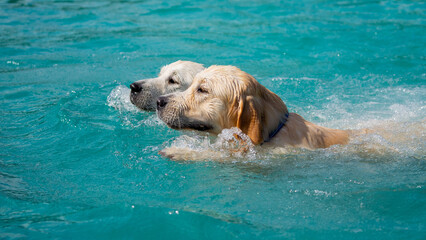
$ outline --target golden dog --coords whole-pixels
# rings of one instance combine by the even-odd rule
[[[259,83],[249,74],[233,66],[212,66],[196,75],[192,84],[186,91],[160,96],[157,102],[157,113],[160,119],[170,127],[176,129],[194,129],[218,134],[224,129],[234,127],[241,129],[251,140],[255,145],[264,144],[270,146],[284,146],[288,145],[310,149],[325,148],[335,144],[346,144],[349,140],[349,131],[333,129],[319,126],[307,121],[295,113],[289,113],[285,104],[278,96]]]

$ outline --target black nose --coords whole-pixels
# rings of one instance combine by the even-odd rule
[[[160,96],[157,101],[157,109],[164,108],[167,104],[167,97]]]
[[[135,82],[131,84],[130,87],[131,91],[134,92],[140,92],[142,89],[142,84],[140,83]]]

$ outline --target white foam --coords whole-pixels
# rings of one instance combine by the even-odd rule
[[[256,164],[268,164],[275,159],[287,155],[311,155],[317,158],[328,158],[332,156],[353,155],[363,158],[372,159],[393,155],[398,156],[423,156],[425,147],[424,141],[425,137],[426,121],[416,122],[405,122],[405,123],[390,121],[379,121],[380,125],[370,127],[368,132],[351,137],[351,141],[346,145],[335,145],[325,149],[310,150],[288,146],[268,148],[263,146],[254,146],[249,137],[238,128],[224,129],[216,138],[211,135],[199,135],[201,132],[186,132],[186,134],[178,137],[165,146],[176,159],[187,160],[212,160],[236,162],[256,162]]]
[[[121,112],[125,111],[130,112],[138,112],[138,110],[130,101],[130,89],[123,85],[120,85],[113,89],[109,95],[107,99],[107,102],[108,106],[112,107],[120,111]]]
[[[139,126],[143,125],[146,126],[150,127],[164,125],[166,124],[164,123],[158,118],[156,114],[154,114],[145,119],[138,122]]]
[[[271,79],[273,85],[282,88],[288,85],[297,87],[298,84],[308,81],[314,81],[316,86],[309,86],[313,89],[304,97],[319,97],[322,99],[318,99],[322,104],[313,106],[303,99],[299,101],[286,102],[287,106],[292,106],[288,110],[299,113],[306,119],[327,127],[351,129],[369,127],[364,123],[374,121],[373,124],[378,121],[386,121],[390,120],[402,122],[405,121],[420,121],[424,119],[426,115],[426,106],[423,95],[426,96],[426,88],[422,87],[408,86],[392,86],[380,88],[368,87],[370,82],[373,87],[379,82],[385,82],[391,85],[401,80],[397,78],[372,74],[362,76],[349,76],[335,75],[336,81],[331,81],[331,83],[335,82],[342,83],[346,82],[348,84],[340,84],[330,87],[330,80],[325,80],[318,78],[301,77],[297,78],[289,77],[275,77]],[[289,92],[291,96],[295,97],[293,92]]]
[[[424,110],[424,106],[420,107],[420,109],[416,106],[411,105],[410,107],[405,105],[398,104],[394,104],[389,107],[389,108],[392,112],[393,110],[392,118],[393,120],[398,121],[408,121],[413,118],[416,118],[420,110],[421,113],[422,107]]]
[[[164,125],[164,124],[156,115],[149,112],[145,112],[140,110],[136,107],[130,102],[130,89],[123,85],[119,85],[113,89],[107,98],[107,105],[119,111],[119,117],[124,125],[129,126],[133,128],[146,127],[150,127]],[[144,116],[144,119],[140,120],[140,116]]]
[[[198,132],[193,132],[194,134],[180,136],[173,140],[165,150],[169,155],[173,155],[176,159],[185,160],[208,160],[231,161],[238,161],[242,162],[255,160],[259,158],[258,154],[258,150],[252,143],[249,137],[237,128],[232,128],[230,129],[224,129],[217,137],[212,139],[209,135],[200,136]]]

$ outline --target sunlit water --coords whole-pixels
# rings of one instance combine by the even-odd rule
[[[11,1],[0,1],[0,238],[63,238],[214,239],[422,239],[426,236],[425,87],[425,66],[426,46],[425,3],[417,1],[291,1],[280,3],[273,1],[188,1],[171,1],[162,3],[151,1]],[[319,125],[343,129],[376,129],[374,133],[357,136],[347,145],[312,151],[288,148],[269,150],[251,146],[245,156],[227,151],[229,141],[237,129],[230,129],[217,136],[191,131],[178,131],[167,128],[154,113],[138,111],[128,100],[129,86],[135,80],[156,76],[161,66],[179,59],[192,60],[208,66],[213,64],[234,65],[251,74],[285,101],[290,110]],[[172,161],[157,154],[166,148],[200,151],[209,150],[218,154],[198,161]]]

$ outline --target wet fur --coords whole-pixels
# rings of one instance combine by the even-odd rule
[[[247,134],[255,145],[264,144],[270,146],[293,146],[311,149],[324,148],[337,144],[346,144],[349,140],[349,131],[333,129],[319,126],[308,121],[296,113],[290,113],[286,124],[269,142],[265,143],[271,133],[275,130],[288,112],[287,108],[283,101],[275,94],[259,83],[250,75],[233,66],[211,66],[196,75],[192,85],[184,92],[170,94],[165,96],[168,102],[165,108],[158,109],[158,116],[169,126],[176,129],[203,129],[198,126],[191,125],[190,122],[209,127],[204,130],[217,134],[226,128],[237,127],[241,129],[243,133]]]

